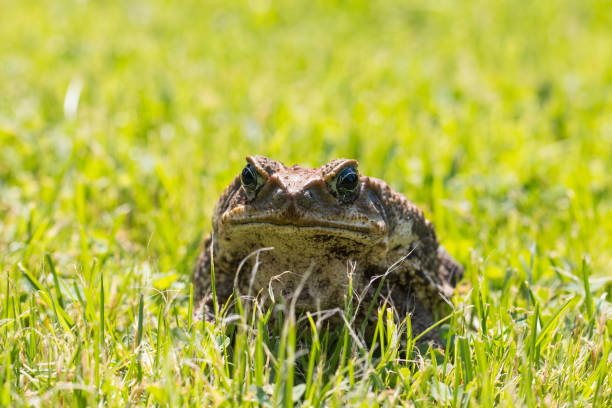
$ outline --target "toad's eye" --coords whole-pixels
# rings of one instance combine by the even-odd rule
[[[257,172],[252,164],[248,163],[244,168],[241,173],[240,178],[242,185],[247,192],[254,193],[256,189],[257,189],[259,185]]]
[[[336,181],[335,185],[337,193],[341,198],[346,200],[352,196],[356,190],[358,186],[359,180],[359,175],[354,167],[346,167],[339,172],[336,177]]]

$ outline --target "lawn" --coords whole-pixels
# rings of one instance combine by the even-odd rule
[[[25,1],[1,2],[0,48],[0,406],[396,406],[611,406],[612,396],[612,120],[612,3],[604,0],[519,2],[515,1],[276,1]],[[442,352],[400,341],[408,329],[381,309],[376,342],[361,345],[346,329],[326,334],[313,323],[309,330],[297,330],[292,318],[272,326],[260,314],[243,314],[234,319],[205,323],[192,319],[191,273],[217,197],[243,166],[246,154],[264,154],[289,164],[318,166],[335,157],[357,158],[362,173],[383,179],[420,206],[435,224],[442,243],[467,269],[453,300],[455,311],[441,325],[446,345]]]

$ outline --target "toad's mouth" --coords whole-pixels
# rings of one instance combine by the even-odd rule
[[[351,234],[383,236],[387,229],[383,222],[371,220],[363,223],[353,223],[316,219],[296,219],[288,220],[273,218],[254,217],[252,218],[232,218],[225,220],[224,224],[229,224],[233,228],[241,228],[282,229],[297,231],[327,232],[333,234]]]

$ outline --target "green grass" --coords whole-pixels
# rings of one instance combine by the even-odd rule
[[[0,405],[94,406],[101,402],[109,406],[347,406],[443,405],[450,406],[609,406],[612,396],[612,307],[612,19],[612,3],[604,1],[323,2],[166,2],[32,1],[2,2],[0,37]],[[360,346],[347,331],[327,334],[317,328],[314,316],[306,330],[296,330],[290,315],[279,325],[267,324],[265,316],[244,312],[234,324],[198,322],[191,319],[190,274],[216,198],[243,165],[246,154],[265,154],[285,162],[316,166],[338,156],[358,158],[362,173],[382,178],[419,205],[435,223],[442,242],[468,269],[454,300],[456,310],[442,326],[448,344],[444,353],[416,349],[397,340],[409,330],[380,309],[377,343]]]

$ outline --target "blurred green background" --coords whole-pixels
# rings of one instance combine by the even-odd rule
[[[0,196],[2,261],[5,268],[17,259],[34,265],[42,251],[58,252],[69,263],[108,253],[135,264],[151,258],[159,272],[175,271],[187,279],[201,234],[208,231],[211,210],[220,192],[241,169],[246,154],[264,154],[284,162],[318,166],[335,157],[357,158],[363,173],[384,179],[423,208],[436,225],[443,243],[467,265],[486,257],[492,277],[501,277],[509,264],[517,267],[534,242],[539,255],[552,255],[576,264],[585,253],[591,256],[595,271],[603,274],[612,267],[612,4],[608,1],[557,1],[375,2],[360,1],[262,2],[206,1],[167,2],[31,1],[3,2],[0,35]],[[29,257],[15,254],[28,246]]]

